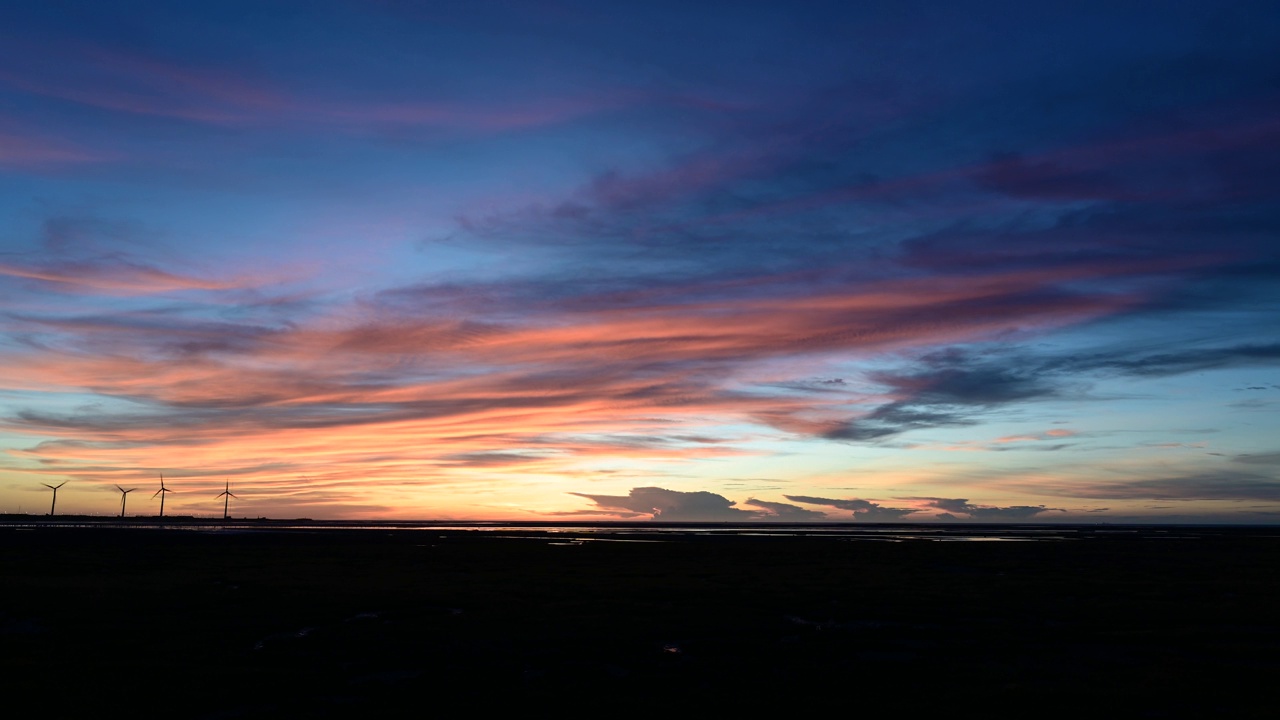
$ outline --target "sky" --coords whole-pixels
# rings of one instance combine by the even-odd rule
[[[18,0],[0,8],[0,512],[48,513],[57,484],[57,513],[116,514],[128,488],[128,515],[158,513],[161,475],[168,489],[165,514],[219,516],[228,485],[232,516],[328,519],[1273,523],[1280,520],[1280,24],[1275,2],[607,2],[71,2]]]

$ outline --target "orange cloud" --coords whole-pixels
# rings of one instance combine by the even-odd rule
[[[821,436],[870,399],[844,388],[805,393],[751,389],[760,378],[775,379],[781,364],[981,339],[1011,330],[1050,327],[1116,311],[1133,300],[1122,293],[1086,296],[1042,291],[1074,278],[1068,273],[1039,272],[924,281],[893,280],[805,298],[725,300],[589,310],[549,310],[502,324],[412,315],[329,315],[299,325],[259,326],[130,315],[25,322],[59,340],[39,347],[9,349],[3,356],[2,390],[62,394],[85,393],[113,401],[112,410],[24,411],[0,421],[0,430],[37,438],[36,445],[11,453],[26,473],[70,477],[104,486],[142,482],[161,473],[214,487],[225,477],[281,508],[322,510],[386,495],[427,496],[463,482],[490,488],[502,477],[576,477],[604,463],[646,463],[720,458],[743,454],[742,439],[717,428],[748,421],[792,433]],[[224,287],[157,271],[100,281],[110,287]],[[174,508],[188,501],[174,495]]]
[[[1040,441],[1052,438],[1060,438],[1071,437],[1077,434],[1076,432],[1064,429],[1052,429],[1039,433],[1005,436],[996,439],[992,442],[1000,444],[1027,441]]]

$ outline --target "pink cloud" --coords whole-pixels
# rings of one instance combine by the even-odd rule
[[[1144,127],[1127,136],[1105,138],[1023,156],[996,159],[864,183],[824,189],[736,211],[701,217],[695,220],[656,228],[673,229],[690,225],[722,225],[762,217],[783,216],[863,200],[890,199],[917,192],[932,191],[951,183],[967,183],[976,178],[988,180],[1010,179],[1009,183],[997,182],[999,186],[1017,187],[1017,183],[1040,182],[1051,188],[1044,193],[1062,199],[1101,199],[1117,201],[1168,201],[1228,193],[1255,196],[1258,188],[1221,188],[1207,185],[1199,172],[1173,172],[1164,166],[1194,155],[1227,150],[1237,150],[1263,143],[1273,144],[1280,127],[1280,121],[1272,108],[1259,108],[1254,114],[1264,116],[1244,122],[1172,132],[1153,132]],[[1122,175],[1133,168],[1147,169],[1140,183],[1127,180]],[[935,196],[925,211],[938,211],[941,200]],[[1153,176],[1149,167],[1153,161],[1162,169]],[[1107,178],[1097,176],[1105,170]]]
[[[159,316],[114,315],[111,319],[25,320],[22,330],[53,338],[39,347],[11,348],[1,356],[0,390],[91,394],[127,404],[117,412],[30,412],[0,422],[3,431],[50,441],[13,454],[36,473],[53,473],[107,486],[167,470],[216,479],[229,474],[280,503],[289,501],[295,475],[321,476],[332,501],[355,491],[368,499],[368,483],[444,485],[464,479],[484,485],[505,472],[578,477],[596,463],[644,462],[652,473],[665,462],[713,459],[745,454],[744,437],[721,435],[707,443],[712,428],[745,421],[798,434],[821,435],[849,417],[851,404],[883,401],[844,391],[813,394],[742,392],[734,384],[778,376],[780,363],[808,363],[807,358],[850,357],[987,338],[1015,330],[1041,330],[1121,310],[1136,299],[1127,293],[1075,296],[1039,291],[1106,273],[1076,269],[944,279],[883,281],[807,297],[727,300],[567,311],[547,310],[518,322],[483,323],[405,314],[394,320],[353,311],[275,327],[209,324]],[[234,283],[197,280],[155,270],[92,274],[91,286],[116,292],[223,288]],[[53,283],[84,282],[71,271],[4,267],[4,273]]]
[[[57,165],[91,163],[112,159],[112,155],[88,151],[70,144],[25,133],[19,134],[0,132],[0,167],[38,168]]]
[[[1044,432],[1028,434],[1004,436],[996,439],[992,442],[997,444],[1001,444],[1017,442],[1038,441],[1055,438],[1062,438],[1075,436],[1077,433],[1063,429],[1052,429]]]
[[[227,281],[208,280],[171,273],[151,267],[126,263],[68,263],[57,266],[29,267],[0,262],[0,275],[50,283],[79,293],[118,295],[142,295],[184,290],[223,290],[244,287],[244,280]]]

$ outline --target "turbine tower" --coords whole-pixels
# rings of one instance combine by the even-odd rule
[[[53,498],[49,515],[53,517],[56,506],[56,500],[57,490],[61,487],[66,484],[67,481],[64,482],[56,486],[45,483],[41,483],[45,486],[49,488],[53,491]]]
[[[229,491],[229,480],[227,480],[223,492],[214,497],[224,497],[224,520],[228,519],[228,504],[230,498],[240,499]]]
[[[124,518],[125,514],[125,509],[127,497],[127,494],[137,489],[138,488],[133,488],[126,490],[116,484],[117,489],[119,489],[122,494],[122,499],[120,517]]]
[[[161,498],[161,503],[159,516],[163,518],[164,508],[165,494],[173,491],[165,487],[163,478],[163,474],[160,475],[160,489],[153,495],[153,499],[157,496]]]

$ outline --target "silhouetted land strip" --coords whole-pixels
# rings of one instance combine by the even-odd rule
[[[22,527],[1,524],[0,674],[15,693],[41,701],[52,714],[108,709],[127,691],[131,712],[200,717],[346,717],[462,709],[715,711],[765,706],[822,710],[828,700],[849,711],[1037,713],[1057,708],[1106,717],[1122,711],[1144,717],[1274,717],[1274,681],[1280,668],[1280,531],[1251,528],[1108,528],[1059,542],[869,542],[821,536],[771,536],[705,532],[638,534],[629,526],[587,534],[532,527],[498,533],[455,530],[306,530],[193,532],[117,526],[54,527],[28,522]]]

